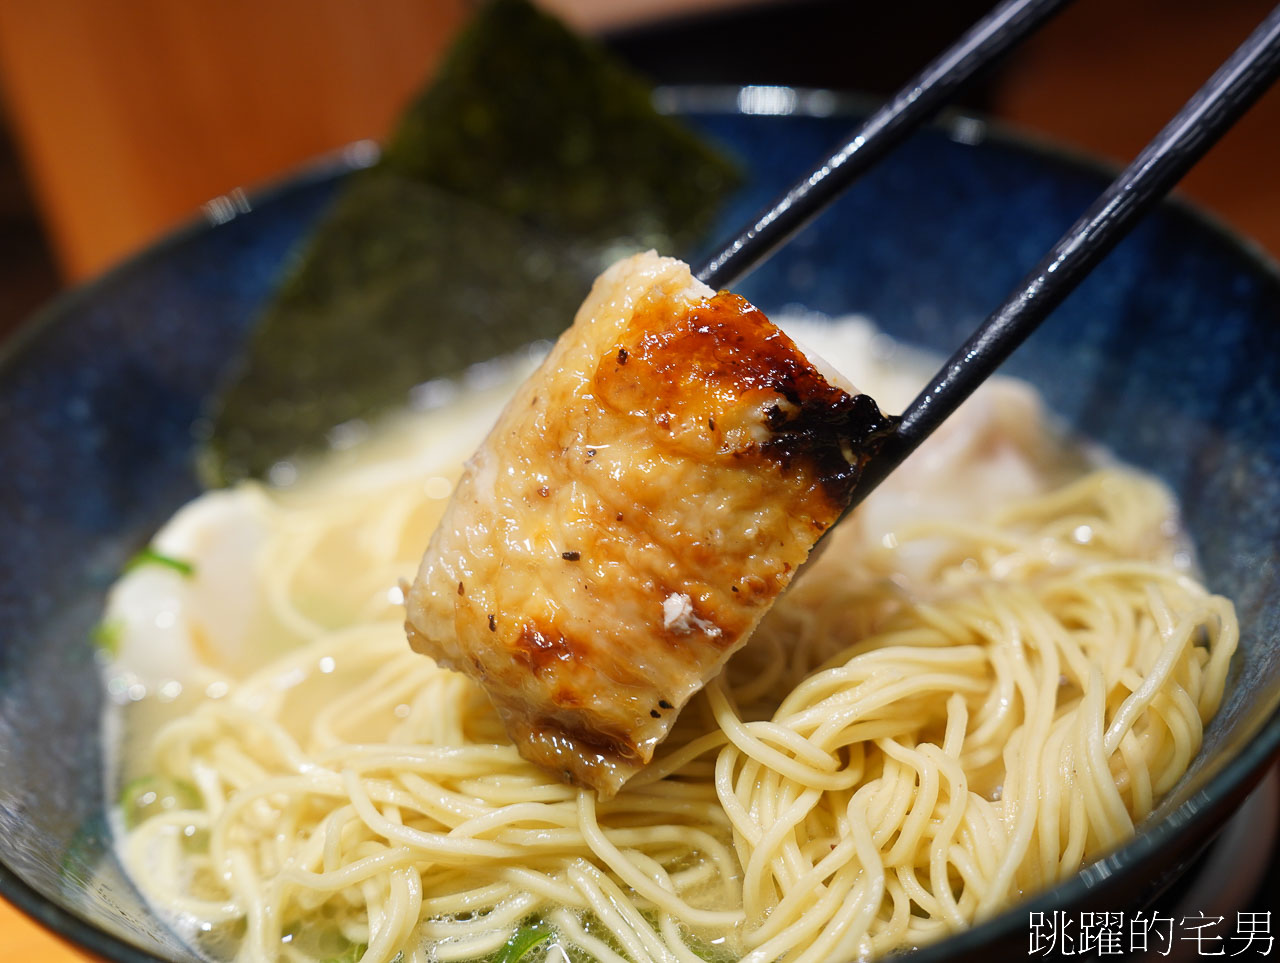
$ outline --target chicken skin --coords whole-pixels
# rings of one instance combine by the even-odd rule
[[[742,645],[826,529],[839,517],[870,448],[890,425],[869,398],[832,383],[762,313],[736,294],[714,292],[693,278],[685,263],[649,252],[619,261],[598,278],[571,327],[514,397],[464,471],[407,596],[407,631],[412,648],[481,683],[523,756],[609,798],[651,758],[683,706]]]

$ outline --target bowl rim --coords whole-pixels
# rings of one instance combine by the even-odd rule
[[[1156,824],[1144,825],[1125,843],[1070,877],[1006,908],[989,919],[910,952],[915,963],[934,963],[991,952],[989,946],[1026,932],[1026,913],[1081,905],[1107,877],[1161,866],[1160,854],[1197,850],[1177,844],[1198,838],[1204,846],[1213,838],[1204,834],[1207,825],[1216,831],[1280,757],[1280,710],[1278,706],[1237,753],[1197,791]],[[16,327],[0,344],[0,379],[19,363],[28,344],[64,316],[129,274],[159,259],[197,236],[299,190],[341,178],[375,163],[379,150],[372,141],[358,141],[318,157],[250,189],[236,188],[202,205],[204,216],[196,215],[89,280],[62,292]],[[860,93],[788,85],[678,84],[655,87],[654,102],[660,112],[673,114],[793,116],[823,118],[868,114],[880,101]],[[0,857],[0,897],[68,942],[114,963],[172,963],[95,925],[37,890]],[[1108,181],[1118,173],[1119,166],[1045,137],[968,110],[945,109],[929,126],[954,140],[972,146],[989,143],[1026,153],[1052,166],[1063,167]],[[1162,202],[1161,209],[1187,219],[1231,251],[1257,275],[1280,287],[1280,263],[1257,243],[1239,233],[1224,220],[1176,192]]]

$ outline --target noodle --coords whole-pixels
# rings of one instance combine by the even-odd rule
[[[857,519],[842,527],[723,674],[689,705],[655,762],[608,803],[566,785],[519,757],[480,690],[408,649],[391,585],[412,570],[439,508],[416,467],[334,477],[314,490],[266,496],[272,523],[255,561],[267,627],[286,641],[278,655],[244,676],[203,669],[222,686],[162,727],[150,742],[144,770],[195,790],[192,803],[143,818],[122,841],[125,862],[147,896],[196,928],[234,941],[237,960],[463,961],[490,957],[535,920],[554,934],[537,952],[617,961],[733,959],[807,961],[864,958],[937,940],[1071,874],[1127,838],[1188,767],[1222,695],[1238,634],[1232,606],[1188,575],[1168,494],[1157,483],[1122,468],[1103,468],[976,513],[900,524],[882,538]]]

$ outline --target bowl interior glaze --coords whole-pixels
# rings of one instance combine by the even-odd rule
[[[340,158],[256,197],[253,209],[222,224],[196,224],[51,306],[8,344],[0,368],[0,864],[0,893],[76,942],[116,961],[198,959],[148,910],[112,855],[103,806],[102,696],[90,638],[108,588],[126,560],[181,503],[196,494],[192,428],[227,361],[236,352],[293,246],[316,220],[353,161]],[[1147,220],[1012,358],[1005,369],[1036,384],[1059,419],[1165,480],[1179,494],[1209,585],[1237,601],[1244,636],[1224,704],[1189,772],[1132,841],[1073,879],[1031,900],[1030,907],[1121,909],[1146,899],[1187,863],[1256,780],[1280,742],[1280,276],[1270,264],[1199,214],[1172,203]],[[1108,178],[1097,168],[992,134],[983,122],[963,117],[917,135],[738,289],[767,312],[796,305],[831,315],[865,313],[895,337],[944,353],[956,346],[1088,204]],[[744,113],[735,89],[688,89],[663,92],[663,102],[728,147],[747,167],[750,181],[721,218],[725,233],[752,214],[841,136],[850,124],[850,105],[824,92],[779,97],[780,113]],[[918,959],[976,959],[1025,951],[1025,905],[920,953]],[[523,338],[518,327],[494,320],[514,348]]]

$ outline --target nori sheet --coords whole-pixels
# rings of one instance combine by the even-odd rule
[[[651,107],[649,88],[597,47],[522,0],[493,0],[464,29],[431,85],[405,113],[377,165],[352,177],[260,319],[246,354],[215,405],[199,466],[207,484],[225,484],[246,476],[263,476],[279,460],[322,448],[332,427],[404,404],[411,388],[536,339],[554,337],[570,322],[594,275],[613,255],[647,246],[680,253],[697,240],[723,197],[737,184],[737,170],[724,156]]]

